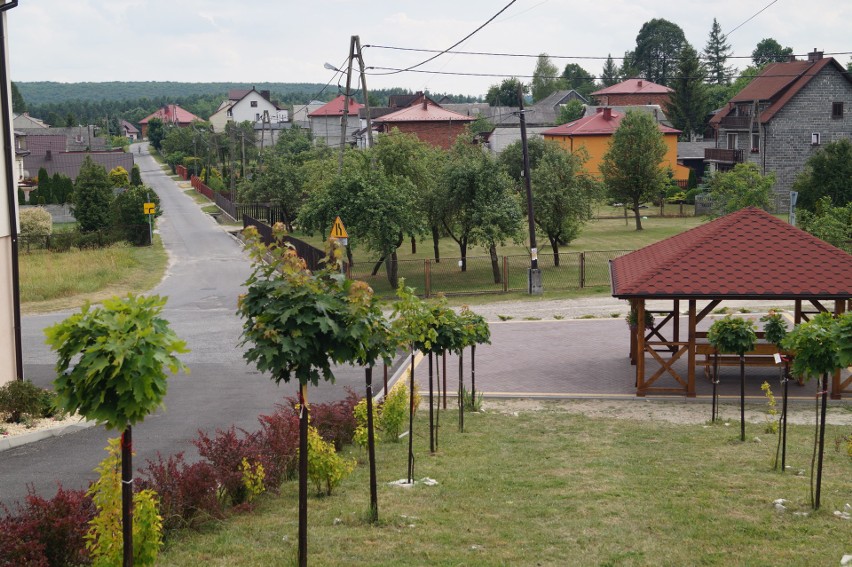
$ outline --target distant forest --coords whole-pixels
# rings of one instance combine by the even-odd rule
[[[313,100],[328,101],[339,95],[337,85],[302,83],[200,83],[166,82],[93,82],[71,83],[45,82],[14,82],[23,101],[16,101],[15,112],[25,111],[53,126],[102,123],[107,119],[124,119],[135,124],[164,105],[174,103],[205,119],[215,112],[229,90],[251,88],[270,91],[272,100],[282,106],[291,108]],[[369,93],[371,106],[385,106],[390,95],[412,93],[408,89],[394,88],[376,90]],[[454,102],[477,102],[477,97],[429,92],[432,98],[448,97]],[[361,92],[354,97],[361,102]]]

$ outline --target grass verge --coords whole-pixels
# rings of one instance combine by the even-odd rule
[[[797,516],[794,511],[807,512],[808,477],[795,472],[809,467],[813,427],[790,426],[787,463],[794,469],[783,475],[771,470],[776,438],[763,432],[763,424],[748,425],[748,442],[738,442],[738,427],[674,424],[657,421],[594,418],[568,413],[560,403],[544,403],[544,410],[466,414],[466,434],[457,433],[455,411],[442,412],[439,453],[429,456],[427,411],[420,411],[415,424],[416,478],[431,477],[439,482],[438,486],[392,487],[386,483],[406,476],[407,443],[378,444],[379,525],[367,523],[368,473],[364,453],[352,453],[362,462],[332,497],[311,497],[309,505],[309,561],[316,565],[833,565],[848,551],[850,523],[831,515],[849,501],[850,459],[827,443],[821,511]],[[277,496],[265,498],[254,512],[236,516],[196,533],[186,533],[169,542],[158,565],[291,565],[297,540],[297,485],[288,481]],[[828,440],[848,432],[848,427],[828,426]],[[788,510],[779,513],[772,505],[775,498],[789,499]]]
[[[134,247],[123,243],[100,249],[73,250],[60,253],[41,251],[19,255],[22,309],[23,313],[32,313],[79,307],[86,300],[96,302],[115,295],[146,291],[157,285],[164,275],[167,264],[167,256],[159,236],[155,234],[154,245],[149,247]]]

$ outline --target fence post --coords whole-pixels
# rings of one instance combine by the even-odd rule
[[[424,275],[425,297],[429,299],[431,292],[431,264],[429,259],[424,259]]]
[[[508,269],[507,256],[503,256],[503,291],[504,293],[508,291]]]
[[[579,281],[580,289],[583,289],[585,285],[585,252],[580,252],[579,259]]]

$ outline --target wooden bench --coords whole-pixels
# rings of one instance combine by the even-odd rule
[[[774,356],[778,351],[776,345],[767,343],[758,343],[753,350],[745,353],[745,366],[777,367]],[[705,377],[709,380],[713,379],[712,371],[715,358],[715,349],[710,343],[697,343],[695,346],[696,355],[704,355],[704,369]],[[718,354],[718,366],[739,366],[740,362],[740,355],[723,353]]]

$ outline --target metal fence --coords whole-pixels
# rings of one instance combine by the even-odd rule
[[[309,270],[314,271],[322,268],[325,257],[324,251],[320,250],[305,242],[287,235],[283,240],[293,246],[298,256],[305,260],[306,265]],[[250,215],[242,215],[244,229],[249,226],[256,227],[264,244],[268,244],[272,243],[274,238],[272,229],[269,225],[249,216]]]
[[[58,232],[47,235],[23,235],[19,237],[18,242],[19,251],[26,253],[43,250],[54,252],[64,252],[72,248],[89,249],[104,247],[123,241],[139,246],[151,245],[149,224],[142,225],[129,225],[117,227],[113,227],[91,232],[82,232],[78,230]]]
[[[467,257],[462,265],[460,258],[444,258],[439,262],[432,259],[416,260],[401,260],[396,262],[397,277],[405,278],[406,285],[415,288],[420,295],[428,297],[441,293],[448,296],[470,294],[503,293],[528,290],[529,255],[498,256],[495,263],[490,256],[479,256]],[[542,274],[542,285],[545,290],[569,290],[595,286],[609,285],[609,261],[630,252],[629,250],[559,253],[558,258],[552,254],[540,254],[538,263]],[[391,296],[395,291],[391,285],[388,270],[393,270],[394,266],[390,260],[378,265],[375,261],[355,263],[349,270],[350,277],[367,282],[379,296]]]
[[[695,216],[711,214],[714,210],[718,215],[723,214],[724,202],[716,203],[707,192],[695,196]],[[790,213],[791,207],[791,196],[789,191],[787,192],[776,192],[770,195],[770,200],[767,212],[774,214],[786,214]]]

